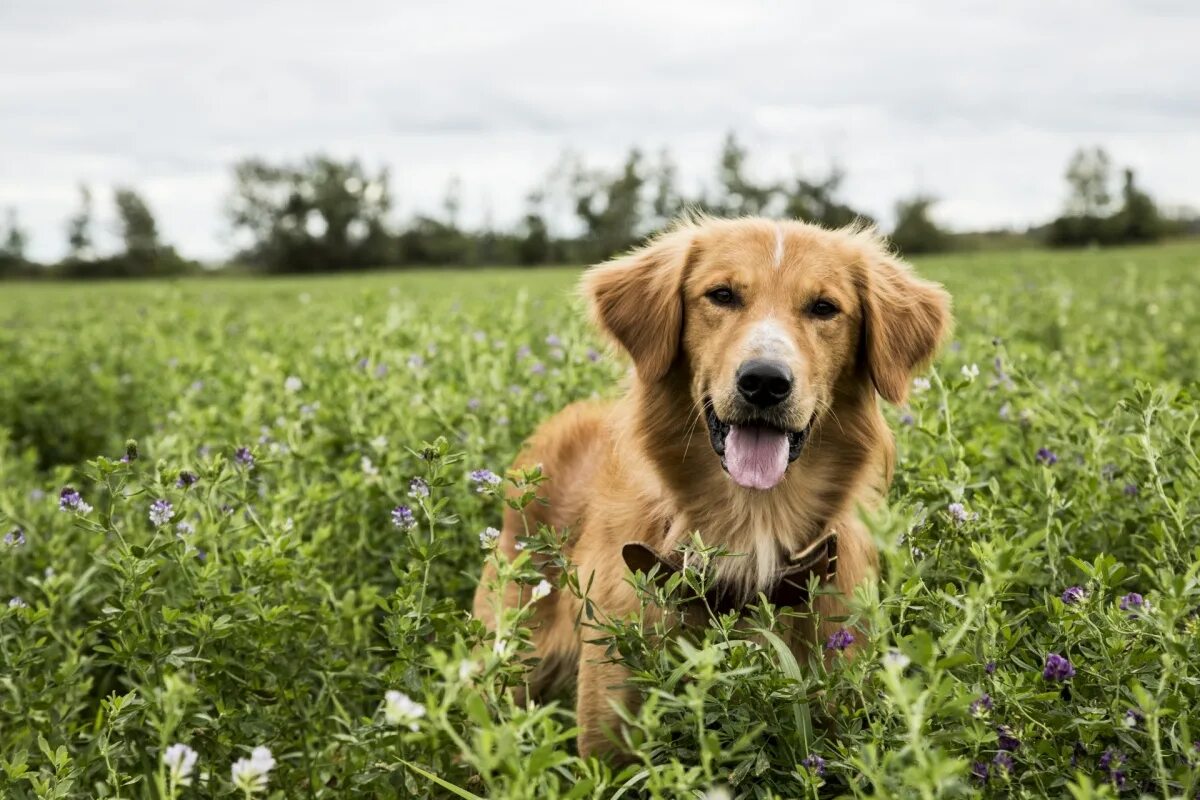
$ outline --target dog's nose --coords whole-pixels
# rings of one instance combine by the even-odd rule
[[[793,377],[789,368],[781,362],[762,359],[752,359],[742,364],[737,371],[736,380],[739,393],[746,402],[763,409],[775,406],[787,398],[792,389]]]

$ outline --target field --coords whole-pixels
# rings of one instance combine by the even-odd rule
[[[525,709],[507,699],[524,651],[519,618],[509,619],[499,646],[466,613],[483,558],[480,533],[498,522],[504,500],[472,471],[501,472],[536,423],[570,400],[613,391],[624,366],[601,349],[569,294],[578,270],[381,274],[364,277],[75,285],[0,284],[0,536],[0,770],[0,797],[472,797],[505,798],[596,797],[1195,797],[1200,790],[1200,384],[1200,245],[1053,254],[1033,251],[922,259],[918,271],[946,283],[956,300],[957,334],[906,409],[888,409],[900,450],[890,512],[870,521],[884,557],[881,584],[857,603],[870,632],[857,659],[800,665],[772,646],[770,607],[736,628],[728,621],[660,645],[628,621],[593,620],[595,638],[608,637],[649,697],[631,726],[639,761],[620,769],[574,755],[572,701]],[[510,578],[537,581],[521,562]]]

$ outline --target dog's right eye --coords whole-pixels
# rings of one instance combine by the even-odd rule
[[[730,287],[721,286],[708,291],[705,296],[713,303],[720,306],[730,307],[735,306],[738,302],[738,297]]]

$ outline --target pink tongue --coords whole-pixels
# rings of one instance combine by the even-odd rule
[[[733,480],[742,487],[763,490],[771,489],[781,481],[788,464],[789,443],[786,433],[768,428],[732,425],[726,439],[725,448],[726,467]]]

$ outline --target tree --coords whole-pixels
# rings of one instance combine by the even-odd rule
[[[1134,169],[1125,168],[1122,192],[1122,208],[1117,212],[1114,222],[1115,233],[1121,242],[1152,242],[1162,237],[1164,225],[1157,208],[1151,197],[1137,187]]]
[[[630,150],[622,166],[614,173],[585,169],[581,162],[575,161],[570,173],[570,187],[576,215],[584,225],[588,260],[602,260],[631,248],[648,232],[645,225],[645,199],[642,195],[648,183],[642,171],[642,155],[636,148]]]
[[[516,253],[518,262],[523,265],[536,265],[548,263],[551,251],[551,239],[547,223],[542,211],[544,196],[541,191],[535,190],[528,195],[526,202],[526,211],[519,226]]]
[[[302,163],[273,165],[258,159],[247,159],[234,166],[234,188],[227,202],[227,215],[235,232],[246,236],[251,241],[240,257],[275,272],[307,272],[358,269],[385,264],[394,259],[394,243],[387,230],[386,217],[391,207],[388,171],[370,174],[357,159],[343,162],[319,155],[306,158]]]
[[[1064,214],[1053,221],[1048,228],[1047,241],[1054,246],[1083,246],[1097,244],[1117,244],[1154,241],[1163,236],[1165,225],[1152,199],[1137,187],[1134,170],[1127,168],[1123,170],[1124,179],[1121,194],[1121,206],[1113,212],[1110,185],[1111,159],[1101,147],[1080,148],[1072,157],[1065,175],[1069,188],[1069,195]]]
[[[706,206],[716,214],[729,217],[765,214],[778,189],[777,185],[757,185],[746,175],[747,150],[739,144],[734,133],[730,131],[723,142],[718,162],[718,197],[705,202]]]
[[[784,200],[784,216],[832,228],[841,228],[857,221],[874,222],[870,216],[838,201],[836,197],[846,174],[840,167],[834,166],[823,179],[809,179],[799,175],[794,178],[790,187],[782,189]]]
[[[1111,201],[1110,184],[1111,159],[1103,148],[1097,146],[1092,148],[1080,148],[1073,156],[1068,166],[1066,177],[1070,190],[1067,206],[1067,215],[1087,218],[1099,218],[1106,212]]]
[[[6,212],[6,218],[2,236],[0,236],[0,264],[19,265],[25,263],[25,252],[28,242],[28,233],[20,225],[16,208],[9,207]]]
[[[157,259],[159,247],[157,226],[154,216],[141,196],[130,187],[119,187],[114,190],[114,196],[118,217],[118,231],[124,243],[124,255],[132,261],[152,264]]]
[[[911,198],[899,201],[896,206],[896,224],[890,240],[903,253],[908,255],[920,253],[936,252],[948,249],[950,238],[930,217],[929,212],[938,200],[930,195],[918,194]]]
[[[92,230],[92,223],[93,203],[91,191],[86,184],[80,184],[79,188],[80,196],[80,210],[67,221],[67,233],[69,253],[68,259],[85,260],[94,257],[94,242]]]

